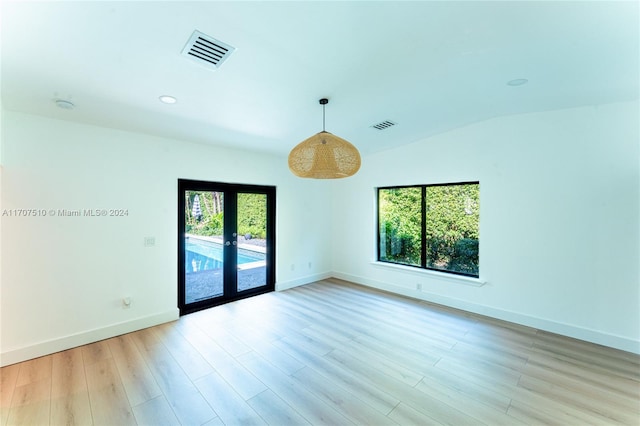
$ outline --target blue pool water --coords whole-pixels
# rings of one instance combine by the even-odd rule
[[[222,268],[223,264],[223,252],[221,244],[195,239],[185,238],[185,269],[186,273],[196,272],[206,270],[212,270]],[[238,249],[238,256],[237,263],[241,264],[259,261],[265,259],[265,254],[248,250]]]

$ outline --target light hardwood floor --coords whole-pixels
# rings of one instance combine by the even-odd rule
[[[315,424],[410,425],[504,425],[537,424],[576,425],[640,424],[640,356],[334,280],[327,280],[282,292],[270,293],[185,316],[178,321],[2,368],[0,425],[125,425],[129,424],[236,425],[264,424],[281,425]]]

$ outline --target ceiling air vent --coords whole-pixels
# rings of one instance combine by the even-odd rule
[[[384,130],[397,124],[397,123],[387,120],[384,121],[370,126],[378,130]]]
[[[193,33],[182,51],[183,55],[208,68],[214,70],[218,69],[221,65],[235,50],[235,48],[210,36],[204,34],[196,30]]]

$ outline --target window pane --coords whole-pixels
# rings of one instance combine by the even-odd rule
[[[185,209],[184,213],[185,235],[184,249],[185,265],[185,300],[186,304],[223,296],[224,265],[223,246],[224,203],[222,192],[198,191],[185,191]]]
[[[379,189],[379,208],[380,260],[419,266],[421,265],[421,204],[422,192],[420,187]]]
[[[238,292],[256,288],[267,285],[266,260],[267,214],[267,195],[258,193],[237,193],[237,226],[238,234],[237,239],[238,247],[237,262],[238,266],[237,287]]]
[[[458,185],[428,186],[426,190],[426,250],[427,268],[431,268],[476,276],[479,274],[479,184],[462,184]]]

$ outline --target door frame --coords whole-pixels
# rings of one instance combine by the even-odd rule
[[[276,186],[270,186],[183,179],[178,179],[178,287],[178,305],[180,316],[222,304],[265,293],[275,291],[275,258]],[[224,252],[224,273],[223,296],[213,298],[187,304],[185,298],[186,290],[185,257],[185,191],[225,192],[224,211],[224,231],[225,237],[236,230],[237,214],[237,198],[230,204],[231,208],[228,215],[227,210],[227,193],[235,195],[239,193],[257,193],[266,195],[267,222],[266,259],[266,277],[267,285],[237,292],[237,268],[235,268],[237,260],[237,246],[223,246]],[[230,257],[231,262],[226,261]]]

